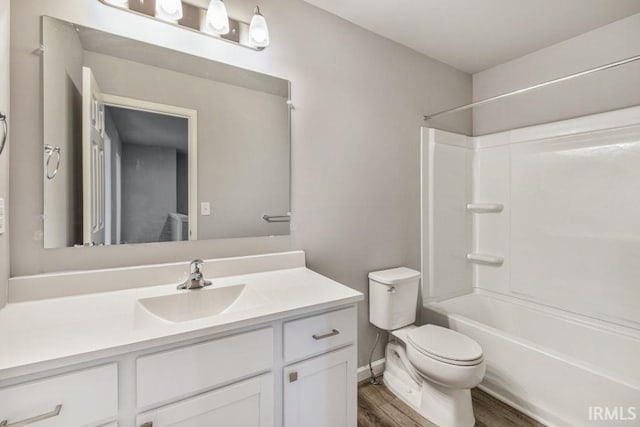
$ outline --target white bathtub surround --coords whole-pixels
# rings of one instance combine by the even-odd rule
[[[640,181],[637,165],[640,154],[640,106],[601,114],[473,138],[429,129],[423,130],[423,274],[427,277],[423,289],[425,310],[423,320],[449,326],[478,341],[485,351],[488,372],[481,387],[535,418],[553,425],[589,425],[589,407],[630,407],[640,402],[640,308],[640,297],[637,242],[640,237],[636,182]],[[447,173],[447,168],[456,171],[454,180]],[[503,209],[477,208],[497,205]]]
[[[421,238],[423,299],[434,297],[450,297],[467,293],[471,279],[471,265],[466,262],[466,256],[471,250],[470,238],[472,219],[464,207],[473,201],[471,184],[473,153],[473,138],[440,130],[423,128],[421,150],[421,187],[422,191],[421,208]]]
[[[636,331],[614,331],[606,324],[587,319],[580,320],[561,311],[543,307],[514,298],[479,290],[472,294],[427,304],[423,311],[423,319],[428,322],[449,327],[472,338],[482,346],[487,364],[487,372],[480,388],[544,424],[562,426],[589,425],[588,414],[589,407],[637,408],[640,396],[640,369],[637,362],[640,351],[640,337]]]
[[[250,305],[245,309],[191,321],[174,323],[163,320],[145,310],[137,300],[179,293],[175,287],[187,276],[179,274],[170,277],[173,283],[150,287],[160,276],[156,272],[181,271],[184,267],[174,264],[140,268],[145,274],[132,268],[132,275],[147,286],[137,288],[49,299],[9,303],[0,313],[0,381],[13,377],[34,373],[174,342],[196,338],[267,322],[279,317],[296,315],[312,310],[326,310],[362,300],[362,294],[305,268],[304,252],[252,256],[206,262],[204,268],[205,276],[213,279],[213,285],[205,290],[187,292],[206,292],[211,289],[244,284],[246,289],[260,296],[264,303]],[[86,272],[86,281],[103,280],[106,284],[115,278],[126,278],[126,272],[121,269],[104,270],[100,273]],[[236,271],[237,275],[216,278],[216,273]],[[273,267],[263,272],[256,272],[256,265]],[[81,281],[82,273],[73,273],[72,281]],[[47,274],[32,280],[47,281]],[[54,282],[60,282],[60,275],[51,275]],[[249,267],[249,271],[235,268],[242,265]],[[281,263],[281,269],[275,269],[277,261]]]

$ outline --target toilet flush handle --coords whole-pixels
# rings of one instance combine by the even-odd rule
[[[388,293],[395,293],[396,291],[396,290],[395,286],[390,286],[387,290]]]

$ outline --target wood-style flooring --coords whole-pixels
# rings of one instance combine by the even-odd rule
[[[437,427],[422,417],[388,390],[384,385],[372,385],[367,382],[360,385],[358,389],[358,427]],[[476,419],[476,427],[544,427],[536,421],[478,389],[472,389],[472,395],[474,411]]]

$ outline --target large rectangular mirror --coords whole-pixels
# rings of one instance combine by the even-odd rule
[[[42,22],[43,47],[44,157],[44,247],[49,248],[279,235],[289,234],[290,202],[290,83],[285,80],[193,56],[44,16]]]

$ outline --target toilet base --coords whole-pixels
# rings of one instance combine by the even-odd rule
[[[418,383],[413,380],[401,360],[396,354],[398,347],[392,344],[387,349],[385,370],[383,376],[384,383],[391,392],[429,421],[441,427],[473,427],[475,423],[470,390],[466,389],[458,390],[447,388],[423,379]]]

